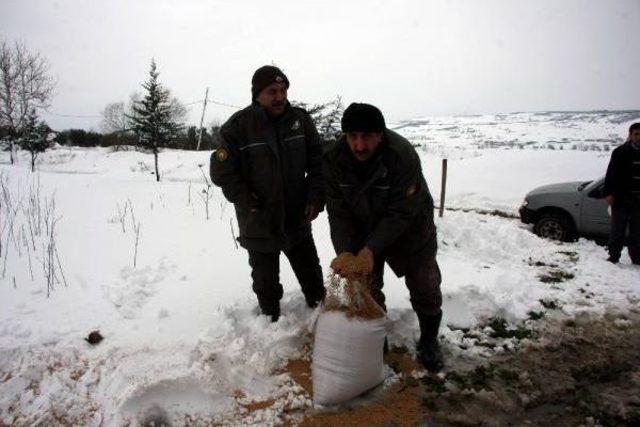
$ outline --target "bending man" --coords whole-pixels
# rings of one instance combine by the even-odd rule
[[[442,358],[437,339],[442,314],[441,310],[442,298],[440,289],[441,275],[436,259],[437,242],[433,214],[433,201],[421,170],[420,160],[413,146],[403,137],[387,128],[381,111],[372,105],[353,103],[345,110],[342,120],[342,129],[345,134],[323,158],[327,204],[333,243],[336,253],[351,252],[361,257],[374,277],[372,293],[375,300],[386,310],[383,288],[383,269],[386,261],[398,277],[404,276],[410,294],[411,304],[418,317],[421,334],[417,348],[419,361],[429,370],[439,370],[442,366]]]

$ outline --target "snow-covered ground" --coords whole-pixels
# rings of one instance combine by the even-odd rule
[[[177,425],[200,420],[248,424],[276,424],[312,404],[302,389],[282,369],[288,360],[308,356],[314,311],[307,308],[286,259],[282,256],[281,281],[285,288],[281,319],[274,325],[257,312],[246,251],[237,248],[232,237],[237,231],[233,210],[216,187],[207,188],[209,152],[166,151],[160,154],[161,183],[154,181],[152,155],[137,152],[57,147],[40,156],[35,174],[29,171],[28,153],[21,153],[19,165],[8,165],[8,153],[0,153],[1,210],[0,297],[0,424],[33,425],[121,425],[153,413],[163,414]],[[455,210],[436,220],[439,233],[439,261],[443,274],[445,352],[460,352],[466,339],[459,328],[474,328],[497,316],[516,325],[551,302],[570,317],[585,312],[600,315],[612,310],[624,312],[640,303],[640,268],[631,265],[626,254],[618,266],[607,263],[605,250],[593,242],[557,243],[540,239],[516,219]],[[563,181],[591,180],[604,174],[610,153],[640,113],[548,113],[423,119],[393,125],[417,145],[434,199],[439,199],[442,157],[449,158],[446,201],[448,207],[487,210],[498,209],[515,214],[524,194],[536,186]],[[413,349],[418,327],[403,283],[387,270],[385,287],[391,322],[390,343]],[[330,242],[327,218],[324,212],[314,223],[314,234],[325,275],[334,253]],[[552,267],[570,275],[565,282],[544,284],[538,277]],[[93,347],[82,339],[97,329],[105,340]],[[250,402],[273,400],[264,410],[249,410]],[[469,352],[481,355],[485,348],[470,348]]]

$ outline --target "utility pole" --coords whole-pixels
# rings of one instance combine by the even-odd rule
[[[200,125],[200,129],[197,146],[197,151],[201,150],[200,149],[203,131],[203,123],[208,97],[208,86],[206,89],[203,108],[202,113]]]

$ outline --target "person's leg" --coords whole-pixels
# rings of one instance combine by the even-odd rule
[[[621,201],[616,201],[611,208],[611,228],[609,242],[608,244],[609,262],[618,263],[625,241],[627,225],[629,220],[629,208]]]
[[[380,307],[386,312],[387,310],[385,302],[386,299],[382,289],[384,285],[384,269],[385,259],[376,259],[374,264],[374,268],[371,277],[372,282],[371,285],[371,294],[373,298]]]
[[[309,307],[315,307],[324,299],[325,292],[322,273],[316,247],[312,236],[304,240],[295,246],[284,251],[300,285],[306,301]]]
[[[371,277],[370,291],[374,301],[384,310],[385,314],[387,310],[385,302],[386,299],[382,289],[384,285],[384,266],[385,262],[384,258],[379,258],[374,261],[374,268]],[[383,353],[387,355],[389,348],[387,337],[385,339],[383,346]]]
[[[629,229],[628,252],[633,264],[640,264],[640,199],[636,198],[631,205],[629,215]]]
[[[411,304],[418,317],[421,335],[418,344],[418,359],[428,370],[435,371],[440,370],[443,364],[438,342],[438,335],[442,314],[441,308],[442,302],[442,296],[440,287],[441,281],[441,273],[435,257],[430,257],[422,263],[408,271],[405,278],[405,282],[409,290]]]
[[[283,295],[283,288],[279,281],[279,252],[266,253],[249,250],[249,263],[252,269],[253,289],[257,296],[260,308],[263,314],[270,316],[273,322],[277,321],[280,315],[280,300]]]

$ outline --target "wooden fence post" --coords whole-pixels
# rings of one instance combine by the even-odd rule
[[[442,172],[441,189],[440,202],[439,217],[443,217],[446,189],[447,167],[447,159],[445,158],[446,159],[442,159]]]

